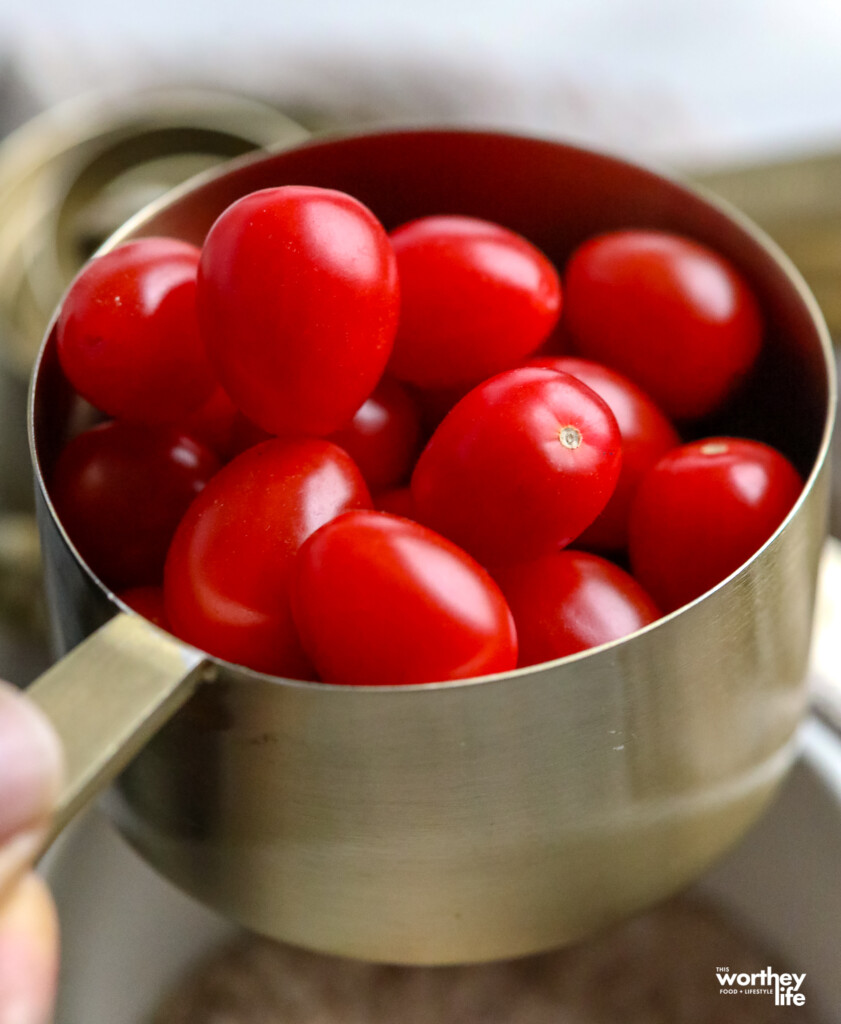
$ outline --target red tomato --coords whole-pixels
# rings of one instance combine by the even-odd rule
[[[595,555],[580,551],[558,551],[528,562],[506,566],[495,574],[514,616],[519,642],[519,665],[524,666],[552,660],[621,638],[656,620],[660,613],[651,598],[630,575],[614,564]]]
[[[330,434],[348,422],[375,387],[389,358],[397,325],[399,298],[395,259],[387,235],[372,213],[355,199],[340,192],[305,186],[287,186],[254,192],[231,205],[212,226],[202,252],[198,286],[199,315],[208,350],[225,390],[248,418],[271,434]]]
[[[118,598],[140,615],[159,627],[168,631],[169,627],[165,613],[163,589],[161,586],[148,585],[128,589],[119,593]]]
[[[720,437],[697,441],[678,448],[664,456],[640,483],[631,511],[629,551],[634,574],[664,611],[670,611],[698,597],[731,574],[768,540],[792,507],[802,490],[802,481],[793,466],[776,450],[756,441]]]
[[[542,368],[523,368],[503,373],[474,389],[446,416],[417,462],[410,487],[420,520],[457,542],[486,565],[533,557],[566,545],[593,521],[606,504],[615,486],[621,463],[621,441],[616,421],[604,401],[584,384],[569,375]]]
[[[566,303],[565,320],[580,354],[619,370],[642,388],[669,415],[678,419],[697,418],[713,411],[722,404],[753,365],[761,345],[762,325],[758,305],[745,280],[723,257],[691,239],[653,230],[626,230],[603,235],[585,243],[571,256],[565,273]]]
[[[455,545],[421,525],[380,512],[348,512],[321,528],[301,547],[295,566],[292,590],[293,611],[303,644],[324,681],[354,685],[398,685],[458,679],[511,670],[517,663],[516,633],[509,609],[497,585],[481,567]]]
[[[322,440],[287,441],[274,439],[250,448],[222,469],[188,511],[178,529],[167,557],[164,583],[166,610],[173,632],[186,641],[218,657],[260,671],[298,678],[314,678],[312,668],[301,650],[289,607],[290,572],[297,549],[310,534],[339,514],[353,508],[370,507],[370,497],[360,473],[344,450]]]
[[[617,551],[626,547],[630,506],[637,487],[644,474],[668,451],[680,444],[680,439],[671,423],[646,394],[621,374],[599,364],[573,357],[540,357],[529,361],[529,366],[542,366],[575,376],[599,395],[609,406],[615,417],[621,434],[622,452],[622,466],[615,490],[606,507],[577,540],[578,546],[603,551]]]
[[[385,491],[374,495],[374,507],[378,510],[411,519],[416,519],[411,493],[409,486]]]
[[[401,314],[389,371],[397,378],[427,387],[475,384],[520,362],[546,339],[557,321],[561,306],[561,291],[557,272],[546,256],[524,238],[496,224],[461,216],[435,216],[418,219],[395,230],[391,235],[401,281]]]
[[[233,423],[231,443],[231,458],[264,441],[272,439],[272,435],[257,426],[245,417],[242,413],[238,413]]]
[[[454,387],[434,389],[419,388],[414,387],[413,392],[419,409],[422,428],[428,438],[440,424],[449,411],[471,390],[474,385],[459,385]]]
[[[206,444],[216,452],[222,461],[226,461],[235,454],[235,427],[241,415],[223,389],[217,386],[207,401],[179,424],[187,433]]]
[[[62,304],[57,325],[58,354],[64,372],[76,390],[92,404],[112,416],[147,423],[176,421],[203,403],[216,385],[199,332],[196,308],[196,279],[200,250],[184,242],[163,238],[150,238],[129,242],[91,261],[76,278]]]
[[[393,379],[383,378],[373,393],[358,410],[349,424],[330,436],[330,440],[342,447],[352,456],[371,490],[391,488],[408,478],[420,442],[420,420],[416,403],[403,386]]]
[[[64,447],[56,466],[50,491],[59,519],[87,564],[109,586],[122,588],[160,582],[167,549],[177,525],[194,498],[219,468],[219,461],[210,449],[174,428],[166,426],[146,426],[118,421],[102,424],[75,437]]]

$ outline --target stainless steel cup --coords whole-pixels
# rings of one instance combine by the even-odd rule
[[[393,132],[319,141],[231,167],[138,216],[114,240],[163,233],[200,243],[213,220],[232,200],[253,190],[288,182],[343,188],[360,198],[390,227],[419,215],[453,211],[493,219],[523,232],[561,265],[573,245],[598,231],[632,225],[668,228],[696,237],[725,254],[747,275],[762,305],[768,329],[762,361],[739,404],[738,429],[776,444],[795,461],[807,482],[802,497],[777,532],[747,563],[709,594],[628,638],[560,661],[479,680],[399,688],[347,688],[261,676],[197,652],[128,612],[90,572],[61,527],[49,498],[50,467],[74,423],[76,403],[58,368],[53,335],[47,338],[35,373],[30,423],[48,587],[57,642],[67,656],[30,691],[56,722],[67,744],[69,772],[65,817],[130,759],[108,803],[124,836],[160,871],[192,894],[252,928],[303,946],[375,960],[423,964],[474,961],[525,954],[574,940],[669,895],[702,873],[761,813],[793,758],[796,728],[807,705],[804,686],[818,557],[825,532],[827,496],[826,452],[835,407],[835,387],[827,333],[812,298],[786,259],[745,221],[696,192],[625,162],[555,142],[484,133],[427,130]]]

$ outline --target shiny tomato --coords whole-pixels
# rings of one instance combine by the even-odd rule
[[[524,238],[499,225],[472,218],[456,216],[430,216],[408,223],[391,233],[401,284],[401,314],[389,372],[400,379],[431,388],[476,384],[492,375],[516,365],[546,339],[560,316],[561,292],[558,274],[546,256]]]
[[[615,418],[601,397],[576,378],[547,369],[532,367],[508,371],[478,386],[460,401],[439,426],[418,461],[411,482],[413,501],[422,521],[459,544],[486,565],[533,557],[565,546],[597,517],[613,492],[621,465],[621,441]]]
[[[369,210],[352,197],[336,191],[304,186],[287,186],[255,192],[236,201],[216,220],[203,246],[198,283],[198,304],[202,330],[221,384],[248,418],[271,434],[329,434],[346,424],[376,386],[391,352],[397,322],[399,299],[395,257],[384,229]]]
[[[651,230],[625,230],[599,236],[583,244],[571,256],[565,272],[566,323],[578,353],[616,369],[636,383],[670,416],[679,419],[697,418],[713,411],[725,401],[753,365],[761,346],[762,322],[757,302],[742,275],[723,257],[690,238]]]
[[[165,609],[163,590],[162,586],[148,585],[127,589],[117,594],[118,598],[140,615],[162,629],[169,630]]]
[[[599,551],[617,551],[626,548],[630,505],[637,487],[644,474],[668,451],[680,444],[680,438],[669,420],[641,389],[617,372],[594,362],[573,357],[545,357],[531,359],[527,365],[542,366],[575,376],[599,395],[609,406],[615,417],[621,434],[622,450],[622,466],[615,490],[606,507],[576,541],[578,546]]]
[[[372,394],[357,411],[349,424],[331,435],[329,439],[347,451],[358,466],[369,487],[373,490],[392,488],[407,479],[418,451],[420,439],[420,416],[416,403],[405,387],[391,378],[383,378]]]
[[[99,409],[115,417],[146,423],[177,421],[206,400],[216,385],[199,332],[196,308],[196,281],[200,250],[184,242],[163,238],[149,238],[128,242],[93,260],[79,273],[63,302],[57,324],[57,347],[62,368],[77,391]]]
[[[93,428],[72,439],[62,451],[53,474],[50,493],[60,521],[87,564],[108,586],[121,588],[160,582],[168,546],[182,515],[207,482],[219,469],[219,460],[209,448],[171,426],[143,426],[116,420]]]
[[[652,599],[629,574],[611,562],[587,552],[567,550],[552,553],[531,561],[507,566],[495,573],[515,620],[519,644],[519,665],[525,666],[555,659],[621,638],[656,620],[660,614]]]
[[[166,610],[173,632],[184,640],[216,656],[256,670],[298,678],[313,678],[313,671],[301,649],[291,616],[289,594],[291,566],[298,548],[311,533],[345,510],[370,506],[369,494],[359,471],[345,451],[323,440],[284,441],[275,439],[250,448],[223,468],[189,509],[177,531],[167,558],[164,582]]]
[[[304,646],[324,681],[355,685],[398,685],[458,679],[511,670],[517,663],[516,633],[509,609],[496,583],[473,559],[449,541],[421,525],[380,512],[348,512],[321,528],[301,547],[294,570],[292,597],[294,617]]]
[[[801,478],[789,461],[774,449],[757,441],[720,437],[689,443],[665,455],[641,482],[631,509],[629,550],[633,573],[666,613],[703,594],[731,574],[768,540],[793,506],[803,488]]]

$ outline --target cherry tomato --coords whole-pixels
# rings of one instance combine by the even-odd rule
[[[503,373],[474,389],[454,407],[437,429],[417,463],[411,482],[413,501],[422,521],[462,546],[486,565],[532,557],[568,545],[602,511],[615,487],[621,463],[620,433],[614,417],[602,399],[584,384],[569,375],[531,366]]]
[[[752,440],[718,437],[689,443],[666,454],[641,482],[633,503],[630,517],[629,550],[633,573],[664,611],[670,611],[696,598],[726,578],[760,548],[782,522],[801,492],[803,481],[787,459],[771,447]]]
[[[408,478],[420,441],[420,419],[416,403],[405,388],[393,379],[383,378],[373,393],[357,411],[350,423],[341,430],[330,435],[330,440],[342,447],[352,456],[371,490],[391,488]]]
[[[625,230],[599,236],[583,244],[570,258],[565,274],[566,302],[565,320],[580,354],[618,370],[640,386],[668,415],[678,419],[696,418],[712,412],[723,403],[753,365],[761,345],[762,326],[759,308],[749,287],[737,270],[723,257],[691,239],[659,231]]]
[[[198,303],[201,324],[211,358],[226,391],[248,418],[271,434],[330,434],[348,422],[374,389],[390,355],[397,324],[399,297],[395,258],[384,229],[369,210],[353,198],[337,191],[301,186],[286,186],[254,192],[231,205],[213,224],[203,248],[198,281]]]
[[[408,223],[391,233],[401,284],[401,314],[389,371],[396,377],[428,388],[475,384],[517,364],[544,341],[556,323],[561,309],[561,290],[557,272],[546,256],[524,238],[501,226],[478,219],[456,216],[430,216]]]
[[[575,376],[599,395],[613,412],[620,430],[622,447],[622,466],[615,490],[606,507],[576,541],[579,546],[600,551],[617,551],[627,546],[627,527],[631,502],[641,478],[666,452],[680,444],[680,439],[671,423],[647,395],[621,374],[599,364],[573,357],[540,357],[529,361],[527,365],[542,366]]]
[[[374,496],[374,507],[378,510],[411,519],[416,519],[410,486],[380,492]]]
[[[166,610],[174,634],[218,657],[260,671],[298,678],[314,678],[313,671],[300,646],[289,606],[290,571],[297,549],[313,531],[339,514],[352,508],[371,507],[369,494],[359,471],[345,451],[324,440],[288,441],[275,439],[250,448],[221,470],[187,512],[176,533],[166,563],[164,587]]]
[[[511,614],[497,585],[476,562],[452,543],[421,525],[381,512],[347,512],[320,529],[301,547],[294,570],[292,593],[293,612],[303,644],[324,681],[354,685],[400,685],[457,679],[510,670],[517,664],[516,633]]]
[[[50,490],[55,509],[71,540],[94,573],[110,586],[121,588],[161,582],[167,549],[178,523],[192,501],[219,468],[219,461],[209,448],[171,426],[144,426],[117,420],[92,428],[68,442],[58,459]]]
[[[165,611],[163,590],[161,586],[148,585],[133,588],[120,592],[117,596],[133,610],[159,627],[168,631],[169,627]]]
[[[208,399],[197,409],[179,424],[187,433],[206,444],[215,451],[223,462],[227,460],[237,453],[235,449],[235,432],[237,423],[241,415],[223,389],[218,386]]]
[[[149,238],[128,242],[93,260],[79,273],[63,302],[57,324],[58,355],[64,372],[77,391],[99,409],[115,417],[146,423],[176,421],[191,412],[207,399],[216,385],[199,332],[196,308],[196,279],[200,250],[184,242],[163,238]]]
[[[552,553],[531,561],[506,566],[495,574],[514,616],[519,642],[519,665],[524,666],[560,658],[625,636],[656,620],[660,613],[651,598],[631,576],[613,563],[587,552],[569,550]]]

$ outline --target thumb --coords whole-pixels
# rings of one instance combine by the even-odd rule
[[[0,682],[0,889],[21,870],[36,852],[59,788],[62,760],[59,742],[46,718],[26,697],[6,683]]]

